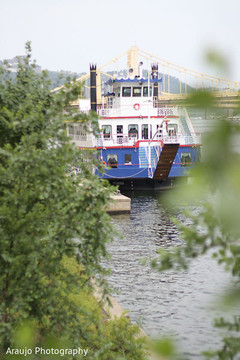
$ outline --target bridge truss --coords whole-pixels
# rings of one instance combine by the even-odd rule
[[[161,102],[171,104],[184,100],[195,91],[202,90],[210,91],[216,99],[218,106],[225,107],[239,107],[239,98],[240,82],[226,79],[200,72],[178,65],[142,50],[135,46],[133,46],[128,50],[105,64],[97,68],[97,98],[101,100],[101,91],[102,87],[101,82],[101,73],[111,78],[118,77],[122,70],[119,70],[119,61],[127,55],[127,67],[132,69],[133,76],[138,74],[139,61],[147,61],[147,67],[150,68],[150,64],[153,63],[158,64],[158,70],[162,79],[162,88],[160,92],[159,99]],[[171,77],[178,79],[178,91],[173,91],[171,88]],[[85,84],[91,74],[86,74],[76,79],[84,84],[85,87],[90,88]],[[113,70],[113,76],[106,72],[109,70],[102,71],[103,69],[107,69],[110,65]],[[60,90],[63,86],[53,89],[53,92]],[[124,67],[126,68],[126,62]]]

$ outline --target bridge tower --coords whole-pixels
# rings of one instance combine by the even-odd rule
[[[102,96],[101,91],[101,71],[97,69],[96,74],[97,75],[96,78],[96,94],[97,94],[96,98],[97,104],[101,104],[101,100]]]
[[[132,75],[134,76],[138,76],[138,48],[135,46],[134,46],[130,48],[127,53],[127,57],[128,69],[133,69],[133,71]]]

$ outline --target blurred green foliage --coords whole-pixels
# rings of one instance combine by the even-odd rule
[[[180,360],[180,358],[174,343],[172,339],[168,338],[163,338],[159,340],[154,340],[151,345],[152,347],[152,353],[160,360],[168,359],[168,360],[172,359],[176,359]]]
[[[231,287],[225,296],[225,303],[232,304],[240,303],[240,179],[240,121],[232,121],[224,115],[220,116],[221,112],[216,106],[213,96],[209,93],[202,91],[192,95],[187,104],[202,109],[207,109],[218,118],[218,124],[214,128],[212,132],[207,134],[203,140],[202,155],[202,162],[189,172],[191,183],[187,185],[183,184],[173,192],[167,194],[165,198],[166,210],[173,214],[177,209],[184,213],[188,221],[188,226],[179,221],[173,216],[172,221],[178,225],[185,245],[167,250],[159,249],[159,257],[152,261],[152,266],[160,271],[171,269],[187,268],[191,259],[211,251],[212,256],[217,260],[219,264],[224,264],[226,270],[233,275],[234,291]],[[223,318],[216,321],[216,326],[225,329],[227,334],[223,341],[223,347],[218,351],[204,353],[207,359],[239,359],[240,353],[240,317],[235,317],[232,322]],[[234,112],[240,114],[240,102]],[[219,66],[224,65],[219,63],[219,59],[215,58],[211,61],[218,61]]]

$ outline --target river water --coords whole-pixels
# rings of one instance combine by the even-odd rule
[[[156,251],[161,248],[180,245],[182,241],[179,232],[166,213],[162,204],[162,194],[149,192],[139,194],[130,194],[132,201],[131,215],[114,215],[112,220],[122,237],[116,236],[114,242],[108,245],[108,250],[112,258],[105,265],[111,268],[111,274],[108,279],[110,284],[116,291],[115,297],[124,309],[129,310],[129,314],[132,321],[140,324],[147,335],[154,338],[169,336],[173,337],[179,350],[183,353],[185,359],[202,359],[201,351],[218,348],[220,342],[219,330],[213,327],[214,318],[219,314],[217,308],[219,294],[226,289],[230,277],[208,254],[193,260],[188,270],[179,272],[171,271],[160,273],[152,270],[149,264],[142,265],[142,258],[153,259],[156,255]],[[176,216],[185,223],[186,221],[181,213]]]

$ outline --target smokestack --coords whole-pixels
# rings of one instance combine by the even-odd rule
[[[97,101],[96,84],[96,65],[92,65],[94,64],[90,65],[90,96],[91,110],[95,111],[96,113],[97,107]]]
[[[152,64],[151,66],[152,74],[151,72],[152,79],[158,79],[158,64]]]
[[[158,64],[153,64],[151,65],[152,71],[151,76],[152,74],[152,79],[158,79]],[[154,82],[153,96],[157,98],[158,98],[158,82]]]

